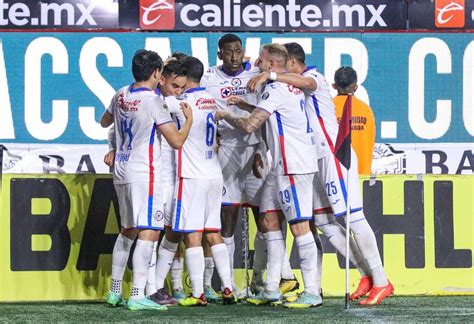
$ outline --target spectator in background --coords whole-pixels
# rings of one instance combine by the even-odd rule
[[[336,114],[338,122],[342,115],[343,107],[348,94],[352,94],[352,146],[356,153],[358,160],[358,171],[360,175],[370,175],[371,171],[372,157],[375,141],[376,130],[375,125],[375,121],[372,109],[364,102],[357,98],[354,94],[357,89],[357,73],[352,67],[346,66],[342,66],[335,72],[333,88],[337,90],[338,94],[333,100],[336,108]]]

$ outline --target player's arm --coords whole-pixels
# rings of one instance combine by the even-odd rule
[[[276,73],[277,76],[276,81],[290,84],[298,88],[307,90],[311,91],[315,91],[317,88],[317,83],[315,79],[308,76],[304,76],[299,74],[293,73]],[[247,84],[247,88],[252,92],[260,85],[270,80],[270,72],[263,72],[249,80]]]
[[[162,124],[158,126],[160,131],[172,148],[176,149],[180,149],[185,142],[189,133],[193,120],[192,108],[186,102],[180,103],[181,109],[186,120],[181,129],[178,131],[174,123],[168,123]]]
[[[103,114],[100,121],[100,125],[105,128],[111,126],[114,121],[113,113],[112,115],[107,109]]]
[[[109,151],[104,157],[104,163],[110,167],[112,167],[114,163],[115,157],[116,147],[115,130],[114,126],[109,129],[108,136],[108,141]]]
[[[227,104],[230,105],[234,105],[238,107],[238,108],[246,111],[251,112],[257,107],[248,103],[242,98],[238,96],[230,96],[227,100]]]
[[[270,117],[270,113],[262,109],[254,109],[248,117],[244,118],[235,116],[230,113],[226,111],[216,111],[216,119],[221,120],[223,119],[233,126],[240,129],[246,133],[250,134],[254,132],[263,125],[263,123]]]

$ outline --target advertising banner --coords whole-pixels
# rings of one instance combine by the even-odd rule
[[[445,30],[462,29],[474,29],[474,2],[471,0],[436,0],[432,1],[420,0],[411,0],[408,6],[409,29],[414,29]]]
[[[0,0],[0,29],[79,29],[102,28],[119,28],[119,8],[117,0],[103,0],[99,1],[89,0],[24,0],[20,1],[16,0]]]
[[[120,2],[120,28],[137,28],[145,30],[208,31],[298,31],[373,29],[384,30],[405,29],[407,22],[407,5],[405,1],[382,0],[340,0],[334,1],[326,0],[322,1],[300,0],[259,1],[245,0],[197,0],[190,2],[185,2],[174,0],[129,0]]]
[[[110,176],[80,175],[28,175],[4,174],[1,184],[0,227],[0,301],[93,300],[105,298],[108,289],[111,266],[111,255],[120,224],[117,201]],[[474,290],[472,255],[474,244],[472,237],[474,206],[474,176],[414,176],[398,175],[378,177],[361,181],[364,196],[365,214],[375,233],[386,272],[395,287],[397,295],[420,294],[472,294]],[[344,292],[344,260],[336,253],[327,239],[322,235],[325,254],[323,264],[323,287],[325,295],[343,296]],[[235,261],[237,286],[243,287],[245,281],[242,258],[241,234],[237,234]],[[292,267],[298,270],[299,263],[292,236],[288,233],[286,241]],[[250,255],[253,255],[253,239],[256,230],[254,222],[250,221]],[[357,271],[353,269],[350,274],[352,291],[360,278]],[[130,271],[126,271],[125,280],[125,295],[129,293]],[[184,282],[189,286],[189,278],[184,278]],[[300,272],[296,270],[297,276],[301,279]]]

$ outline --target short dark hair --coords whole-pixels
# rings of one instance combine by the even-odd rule
[[[238,36],[234,34],[233,34],[230,33],[226,34],[219,39],[218,44],[219,50],[222,50],[223,46],[228,43],[235,42],[239,42],[242,46],[242,40]]]
[[[196,82],[200,82],[204,72],[204,68],[203,64],[200,60],[196,58],[191,56],[186,56],[181,62],[185,67],[186,68],[187,76],[190,81]]]
[[[334,81],[337,87],[341,89],[344,89],[353,84],[357,82],[357,74],[355,70],[352,67],[348,66],[343,66],[336,70],[334,77]]]
[[[181,61],[184,58],[188,56],[187,54],[180,52],[173,52],[171,55],[171,57],[175,58],[177,61]]]
[[[162,74],[163,75],[167,77],[173,74],[177,76],[186,76],[187,74],[186,67],[179,61],[175,60],[171,60],[164,66]]]
[[[305,54],[304,50],[300,44],[293,42],[289,43],[285,43],[284,45],[288,52],[288,57],[290,58],[294,58],[300,63],[304,64],[305,62]]]
[[[163,65],[163,62],[160,56],[155,52],[143,49],[141,49],[136,51],[133,57],[132,62],[132,71],[135,81],[139,82],[142,81],[148,81],[152,75],[157,69],[161,69]]]

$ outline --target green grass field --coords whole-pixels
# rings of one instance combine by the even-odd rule
[[[474,322],[474,296],[452,296],[448,297],[392,297],[385,300],[382,305],[370,308],[357,306],[353,304],[349,310],[344,310],[344,300],[340,298],[326,298],[322,307],[303,310],[292,310],[281,307],[255,306],[244,304],[225,306],[213,304],[207,307],[195,308],[172,307],[167,312],[159,312],[147,311],[135,312],[129,311],[124,308],[110,308],[102,302],[17,303],[6,303],[0,304],[0,322],[134,322],[158,322],[191,323],[197,322],[260,323],[269,322],[295,324],[305,322],[423,322],[431,321],[442,322]]]

